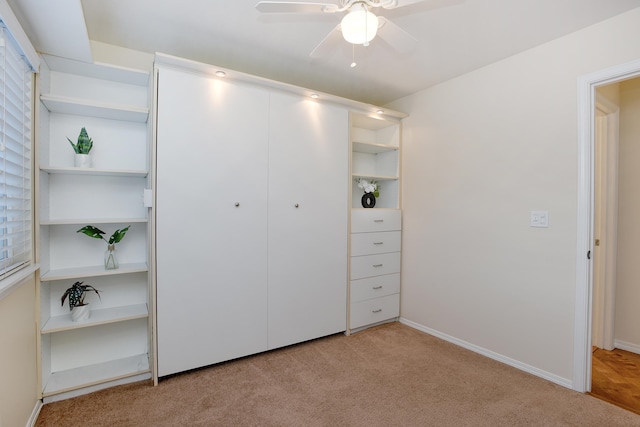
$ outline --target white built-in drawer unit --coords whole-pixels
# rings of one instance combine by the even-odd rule
[[[351,329],[354,329],[388,320],[399,316],[399,293],[369,300],[353,303],[351,305]]]
[[[354,280],[371,277],[400,272],[400,252],[396,252],[392,253],[357,256],[351,256],[351,270],[350,279]]]
[[[401,231],[401,211],[397,209],[354,209],[351,213],[351,232],[354,233],[372,232],[389,231]]]
[[[397,318],[399,313],[400,272],[401,264],[401,211],[397,209],[353,209],[351,219],[350,285],[350,323],[349,328],[352,330]]]
[[[352,235],[351,246],[351,256],[357,256],[371,254],[376,254],[396,252],[400,252],[401,248],[401,231],[390,231],[387,232],[356,233]]]
[[[399,293],[400,289],[400,273],[394,273],[351,281],[351,302],[354,303],[389,295]]]

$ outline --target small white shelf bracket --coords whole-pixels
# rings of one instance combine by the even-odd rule
[[[149,208],[153,206],[153,202],[152,191],[151,189],[144,189],[143,192],[143,206]]]

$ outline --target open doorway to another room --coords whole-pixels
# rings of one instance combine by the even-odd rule
[[[636,308],[640,302],[640,245],[640,193],[636,188],[640,178],[640,78],[636,78],[597,87],[596,92],[594,127],[594,176],[592,314],[592,369],[591,394],[640,414],[640,325],[640,311]]]

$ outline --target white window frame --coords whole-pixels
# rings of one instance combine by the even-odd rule
[[[4,298],[34,273],[38,267],[34,262],[34,165],[33,153],[34,115],[35,98],[34,89],[34,76],[39,66],[39,59],[29,40],[5,0],[0,0],[0,48],[3,52],[0,56],[2,63],[0,70],[0,151],[0,191],[0,195],[9,195],[9,203],[15,210],[1,209],[8,204],[0,202],[0,299]],[[13,173],[4,173],[11,168]]]

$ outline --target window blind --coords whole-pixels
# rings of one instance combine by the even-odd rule
[[[30,264],[32,259],[32,102],[33,71],[26,61],[14,40],[2,21],[0,21],[0,279]]]

